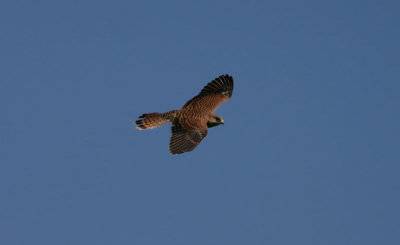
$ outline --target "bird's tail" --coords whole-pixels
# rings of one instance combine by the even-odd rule
[[[153,113],[143,114],[139,116],[140,120],[135,121],[134,124],[135,126],[136,124],[136,128],[140,130],[149,129],[155,128],[161,126],[170,122],[174,119],[179,111],[178,110],[174,110],[164,113]]]

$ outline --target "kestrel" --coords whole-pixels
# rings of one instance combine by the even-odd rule
[[[233,79],[230,75],[222,75],[210,82],[203,88],[199,94],[190,100],[179,110],[174,110],[164,113],[150,113],[139,116],[140,120],[135,121],[136,128],[140,130],[156,128],[172,121],[172,126],[171,131],[172,135],[169,144],[169,149],[172,154],[179,154],[194,150],[203,139],[207,136],[208,128],[224,124],[222,117],[214,114],[214,112],[218,106],[231,98],[234,86]]]

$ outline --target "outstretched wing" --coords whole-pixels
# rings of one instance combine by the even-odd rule
[[[193,110],[197,110],[210,112],[214,112],[217,107],[223,103],[231,98],[233,91],[234,84],[232,76],[228,75],[222,75],[209,83],[203,88],[199,94],[190,100],[184,105],[182,109],[189,108]]]
[[[206,137],[208,132],[207,128],[203,129],[187,129],[183,128],[179,122],[175,121],[171,129],[172,136],[171,136],[169,145],[169,149],[172,154],[180,154],[182,153],[191,151],[196,148],[199,143]]]

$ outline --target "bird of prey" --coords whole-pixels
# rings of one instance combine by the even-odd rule
[[[169,149],[172,154],[179,154],[194,150],[201,141],[207,136],[208,128],[224,124],[222,117],[214,114],[215,109],[226,101],[230,99],[232,95],[234,85],[232,76],[228,75],[222,75],[210,82],[203,88],[199,94],[190,100],[179,110],[172,110],[165,113],[150,113],[139,116],[140,120],[135,121],[136,128],[140,130],[156,128],[172,121],[172,126],[171,131],[172,135],[170,139]]]

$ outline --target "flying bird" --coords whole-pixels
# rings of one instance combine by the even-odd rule
[[[222,75],[210,82],[201,90],[199,94],[184,104],[184,106],[179,110],[173,110],[163,113],[150,113],[139,116],[140,119],[134,122],[135,127],[140,130],[156,128],[172,121],[171,133],[172,133],[169,144],[169,151],[173,154],[180,154],[185,152],[189,152],[195,149],[199,144],[207,135],[209,128],[224,124],[224,119],[213,112],[223,103],[231,98],[234,85],[232,76],[228,75]]]

